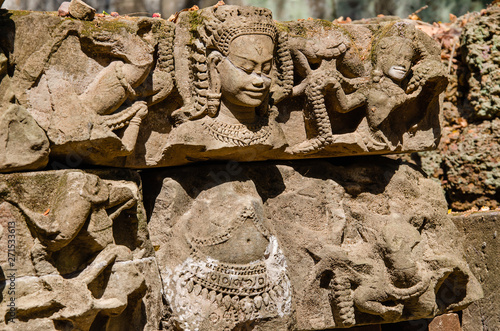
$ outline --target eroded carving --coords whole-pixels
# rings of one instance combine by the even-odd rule
[[[173,27],[166,22],[147,18],[132,20],[103,19],[86,22],[65,18],[51,18],[47,29],[40,29],[39,37],[43,44],[38,41],[31,46],[39,48],[31,50],[29,45],[24,49],[21,56],[11,56],[11,61],[4,66],[12,73],[4,77],[0,91],[5,103],[13,98],[27,109],[46,133],[51,143],[52,156],[63,157],[71,153],[90,163],[114,162],[117,158],[132,154],[135,149],[141,125],[150,107],[164,100],[170,95],[174,87],[173,74]],[[6,45],[13,44],[26,33],[22,28],[5,33]],[[44,18],[34,14],[33,25],[41,24]],[[4,65],[2,60],[2,73]]]
[[[16,180],[5,175],[2,179],[0,198],[12,217],[9,221],[15,223],[17,228],[27,227],[30,231],[18,232],[19,242],[28,240],[20,237],[32,235],[25,260],[18,260],[17,264],[25,264],[17,275],[17,317],[21,322],[20,328],[28,328],[32,325],[49,325],[46,330],[56,330],[62,326],[71,327],[80,330],[89,330],[92,326],[106,329],[119,321],[109,322],[109,317],[117,318],[129,307],[132,311],[147,291],[144,276],[139,270],[138,254],[130,249],[135,247],[117,236],[114,223],[118,222],[122,228],[134,229],[132,219],[137,218],[139,193],[135,182],[104,180],[93,174],[88,174],[78,171],[68,171],[63,173],[51,172],[47,174],[37,173]],[[44,186],[24,191],[34,182],[42,183],[52,179],[53,189],[47,187],[50,199],[36,202],[36,193]],[[2,314],[4,324],[9,323],[7,314]],[[44,211],[39,211],[42,206],[48,208]],[[134,242],[140,240],[136,233]],[[7,271],[6,265],[2,264],[2,269]],[[16,223],[26,222],[22,227]]]
[[[318,161],[295,164],[240,164],[237,172],[229,173],[223,166],[201,167],[165,171],[154,179],[155,183],[164,180],[153,209],[149,228],[162,274],[171,321],[179,329],[219,330],[226,326],[237,329],[250,325],[266,329],[266,318],[279,323],[268,328],[276,329],[319,330],[422,319],[463,308],[483,294],[462,255],[457,230],[447,217],[446,203],[438,185],[407,165],[377,158],[336,162]],[[273,296],[284,308],[288,292],[294,309],[288,316],[272,309]],[[226,315],[236,317],[232,323],[220,320]],[[268,309],[263,311],[268,293],[270,299]],[[272,262],[286,258],[286,265]],[[198,174],[195,179],[187,175],[194,171]],[[214,173],[222,180],[214,182]]]
[[[5,172],[31,170],[37,169],[46,165],[48,161],[49,150],[49,142],[44,132],[38,125],[24,107],[15,104],[11,104],[8,108],[2,111],[0,118],[0,172]]]
[[[345,137],[332,130],[331,118],[334,112],[345,113],[362,108],[365,112],[354,132],[356,144],[364,151],[384,150],[391,151],[404,149],[404,139],[422,129],[422,123],[430,115],[429,104],[424,101],[423,97],[433,100],[445,89],[446,79],[442,64],[430,53],[434,52],[425,42],[425,36],[420,35],[412,23],[400,21],[381,26],[379,36],[372,36],[370,56],[361,55],[347,33],[337,27],[332,27],[320,39],[323,43],[316,40],[317,36],[296,37],[292,44],[294,59],[299,73],[304,77],[301,83],[294,87],[294,95],[306,94],[312,124],[311,138],[290,148],[291,153],[310,153],[342,141]],[[354,58],[345,55],[353,47],[358,53]],[[357,68],[357,73],[366,73],[357,77],[351,68]],[[331,94],[329,106],[325,99]],[[349,67],[348,71],[341,67]]]
[[[287,264],[276,237],[272,233],[263,213],[262,201],[252,193],[252,184],[226,183],[199,193],[185,214],[174,220],[175,224],[170,228],[172,240],[154,235],[153,244],[159,246],[158,256],[166,294],[166,300],[172,313],[168,323],[182,329],[229,330],[269,319],[277,319],[291,315],[291,291],[289,278],[286,272]],[[160,215],[152,220],[152,229],[167,225],[165,218]],[[202,221],[200,216],[208,211],[211,215]],[[173,250],[179,251],[173,260],[169,254]],[[225,206],[220,204],[222,199],[226,199]],[[247,188],[246,192],[238,192],[243,188]]]
[[[87,163],[140,168],[179,165],[199,160],[218,159],[235,159],[244,161],[419,151],[434,148],[440,133],[440,111],[439,96],[447,82],[437,48],[432,39],[417,29],[411,21],[399,20],[340,25],[318,20],[274,23],[270,10],[260,8],[220,5],[208,8],[181,12],[173,23],[157,19],[132,19],[104,17],[83,21],[32,14],[23,19],[39,26],[45,18],[49,22],[31,46],[13,47],[16,38],[30,38],[23,25],[3,24],[8,31],[3,38],[0,93],[4,99],[14,96],[18,103],[26,108],[46,133],[51,143],[51,154],[61,159],[76,155]],[[6,14],[2,21],[9,23],[12,19]]]

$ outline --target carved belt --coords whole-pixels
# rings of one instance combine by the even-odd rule
[[[267,271],[266,265],[262,262],[244,265],[236,265],[219,262],[215,263],[198,261],[204,265],[199,265],[187,272],[191,274],[189,278],[194,283],[199,284],[210,291],[215,291],[218,293],[243,296],[253,296],[261,294],[266,291],[268,286]]]

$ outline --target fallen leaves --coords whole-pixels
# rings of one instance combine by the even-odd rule
[[[351,23],[352,21],[353,20],[349,17],[348,17],[344,19],[344,17],[342,16],[338,18],[333,21],[333,23],[342,24]]]
[[[176,23],[179,16],[181,12],[190,11],[195,11],[199,10],[199,7],[196,5],[193,6],[182,10],[177,12],[176,13],[171,15],[167,20],[171,22]],[[220,6],[221,4],[220,4],[221,2],[224,6],[224,2],[222,1],[218,1],[220,2],[215,6]]]

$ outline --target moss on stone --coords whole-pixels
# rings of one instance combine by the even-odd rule
[[[385,37],[392,28],[398,21],[393,21],[379,29],[375,31],[374,32],[372,38],[371,47],[369,56],[373,64],[375,61],[375,57],[374,59],[375,54],[375,50],[380,40]]]
[[[314,20],[320,23],[323,27],[323,28],[327,29],[331,29],[334,26],[333,23],[327,20],[321,19],[317,19],[319,20]]]
[[[203,24],[203,17],[197,12],[199,11],[190,11],[189,13],[189,17],[190,31],[193,32],[197,31],[199,26]]]
[[[11,18],[25,16],[29,15],[33,12],[32,11],[22,10],[8,10],[7,12],[10,16]]]
[[[172,33],[172,29],[173,29],[169,24],[168,26],[167,21],[163,20],[158,20],[152,24],[152,31],[154,35],[161,39],[169,37]]]
[[[289,33],[290,32],[290,28],[289,27],[286,23],[282,22],[276,22],[276,26],[278,30],[278,31],[283,32]]]
[[[79,21],[83,24],[83,28],[81,32],[81,36],[89,36],[97,32],[101,31],[105,31],[113,33],[119,33],[125,30],[127,33],[134,34],[138,31],[136,25],[128,24],[124,21],[119,19],[97,19],[92,21]],[[68,19],[73,19],[71,18],[65,18]]]

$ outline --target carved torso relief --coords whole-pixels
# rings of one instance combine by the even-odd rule
[[[435,42],[408,21],[398,20],[360,24],[336,24],[319,20],[296,22],[275,22],[269,10],[261,8],[219,5],[200,10],[181,12],[172,22],[156,19],[97,18],[91,22],[51,17],[54,33],[46,37],[47,31],[39,30],[40,40],[33,44],[32,54],[26,57],[16,54],[31,50],[12,47],[3,50],[0,90],[3,108],[15,102],[25,108],[47,135],[52,157],[62,159],[75,155],[86,163],[138,168],[178,165],[200,160],[229,159],[244,161],[408,152],[435,148],[440,134],[440,111],[439,96],[447,82]],[[46,161],[47,153],[34,153],[26,146],[22,151],[33,154],[24,167],[38,167]],[[9,27],[20,39],[28,32]],[[5,39],[6,46],[16,41]]]

